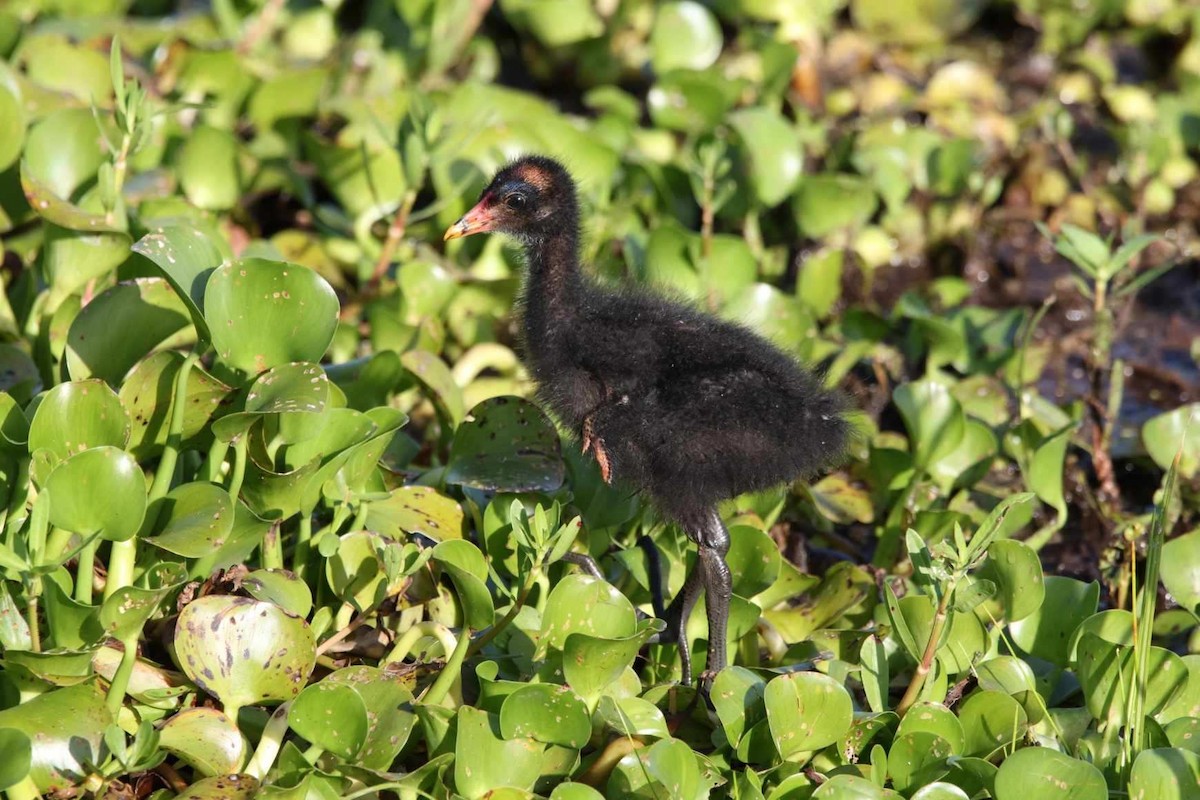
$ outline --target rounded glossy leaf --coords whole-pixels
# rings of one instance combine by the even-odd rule
[[[1021,704],[1007,694],[993,691],[982,690],[972,693],[962,704],[958,714],[966,739],[966,753],[986,758],[1001,746],[1019,743],[1023,737],[1027,722],[1027,717]]]
[[[474,544],[462,539],[444,541],[434,546],[431,558],[450,579],[455,588],[465,625],[477,631],[494,623],[495,610],[491,595],[486,585],[487,569],[483,556]]]
[[[467,798],[481,798],[498,788],[505,787],[530,790],[540,774],[544,745],[526,737],[507,739],[501,735],[498,719],[483,711],[464,705],[458,712],[454,767],[454,778],[456,790]]]
[[[606,581],[581,573],[571,573],[557,583],[548,597],[542,620],[541,647],[563,648],[569,635],[579,633],[602,638],[624,638],[635,633],[637,625],[636,613],[628,598]]]
[[[986,559],[977,573],[980,577],[991,581],[998,587],[998,598],[1002,604],[1004,617],[1010,622],[1023,619],[1039,609],[1045,596],[1044,575],[1037,553],[1027,545],[1017,540],[1003,539],[994,542],[989,546]]]
[[[1128,688],[1136,669],[1134,647],[1115,644],[1091,633],[1084,633],[1078,641],[1076,670],[1087,707],[1096,720],[1108,722],[1113,725],[1126,724],[1126,700]],[[1170,702],[1186,685],[1188,678],[1188,668],[1179,656],[1166,649],[1152,646],[1147,657],[1149,677],[1146,688],[1145,709],[1147,714],[1154,715]]]
[[[108,446],[123,448],[129,438],[130,422],[118,396],[102,381],[93,379],[59,384],[45,394],[34,413],[29,432],[29,449],[31,453],[44,448],[60,461],[90,448]]]
[[[948,744],[955,755],[961,754],[965,747],[965,739],[961,723],[951,710],[941,703],[929,702],[919,702],[911,707],[901,721],[896,731],[897,735],[922,732],[933,734]]]
[[[198,208],[216,210],[229,209],[236,204],[241,193],[237,140],[230,132],[207,125],[200,125],[193,129],[179,150],[176,162],[176,171],[182,190],[190,202]]]
[[[944,41],[966,31],[977,21],[987,5],[986,0],[894,0],[890,3],[879,0],[852,0],[850,7],[855,26],[871,36],[890,43],[909,45],[928,45]]]
[[[773,286],[765,283],[755,283],[745,288],[730,299],[721,312],[723,317],[747,326],[769,339],[785,351],[795,352],[808,342],[815,327],[813,318],[794,297],[786,295]]]
[[[474,407],[455,433],[446,475],[448,482],[484,490],[516,492],[529,491],[551,492],[561,486],[564,476],[558,433],[546,415],[533,403],[517,397],[498,397],[485,401]]]
[[[453,425],[458,425],[463,419],[465,412],[462,389],[457,384],[449,367],[436,355],[425,350],[410,350],[401,356],[401,364],[426,390],[441,414]]]
[[[249,752],[249,744],[235,723],[220,710],[206,707],[196,707],[183,710],[169,717],[160,730],[160,746],[194,769],[202,776],[209,777],[234,773],[242,766]]]
[[[810,238],[820,239],[838,231],[860,228],[873,217],[878,206],[878,198],[870,184],[865,178],[841,173],[814,175],[803,178],[793,200],[793,208],[797,223],[803,233]]]
[[[721,29],[714,15],[703,5],[692,0],[683,0],[679,2],[670,2],[659,6],[650,37],[651,61],[655,72],[664,73],[676,69],[703,70],[715,63],[721,52],[723,41]]]
[[[30,775],[41,793],[63,792],[78,785],[91,773],[92,765],[104,762],[103,739],[105,730],[114,721],[106,707],[104,693],[97,682],[93,681],[47,692],[36,696],[24,703],[0,711],[0,730],[15,728],[32,742]]]
[[[1063,667],[1067,666],[1071,656],[1070,643],[1073,632],[1082,621],[1096,612],[1100,591],[1099,583],[1086,583],[1070,578],[1058,576],[1047,576],[1044,582],[1045,600],[1038,610],[1010,626],[1010,633],[1015,643],[1029,654]]]
[[[1195,613],[1200,612],[1200,531],[1194,531],[1167,541],[1163,547],[1161,567],[1162,582],[1179,604]]]
[[[253,800],[260,795],[260,782],[252,776],[243,774],[233,774],[206,778],[191,784],[186,789],[175,796],[175,800]]]
[[[26,121],[19,90],[15,82],[6,82],[4,73],[0,73],[0,171],[7,170],[20,156],[26,133]],[[1,778],[0,785],[4,785]]]
[[[1058,800],[1107,800],[1109,793],[1103,774],[1093,765],[1048,748],[1028,747],[1017,751],[1002,762],[995,779],[995,800],[1027,800],[1044,798]]]
[[[21,162],[21,181],[24,192],[31,206],[40,216],[61,227],[78,231],[120,231],[115,221],[106,220],[105,215],[85,210],[71,200],[76,191],[93,179],[106,157],[94,116],[88,108],[54,110],[29,129]]]
[[[1130,798],[1155,798],[1159,800],[1185,800],[1200,796],[1200,754],[1178,748],[1156,748],[1143,751],[1136,756],[1130,776],[1129,793]]]
[[[1146,422],[1142,430],[1142,436],[1147,451],[1159,466],[1165,470],[1169,468],[1177,453],[1180,453],[1179,472],[1181,477],[1189,480],[1200,474],[1200,403],[1192,403],[1157,416]]]
[[[803,170],[803,153],[797,132],[790,122],[777,111],[765,106],[739,110],[729,115],[729,121],[741,140],[743,157],[747,161],[752,185],[759,203],[766,207],[773,207],[788,197],[796,187]]]
[[[308,584],[292,573],[281,570],[258,569],[251,572],[242,582],[243,589],[255,599],[276,604],[288,612],[302,618],[307,618],[312,608],[312,594]]]
[[[462,537],[464,513],[459,502],[431,487],[407,485],[395,489],[387,499],[371,503],[369,507],[366,527],[397,539],[408,533],[422,533],[437,541]]]
[[[945,638],[937,651],[937,660],[951,674],[957,674],[969,669],[980,654],[987,649],[987,632],[975,614],[968,613],[952,613]],[[918,645],[919,651],[923,649],[931,634],[935,611],[932,601],[928,596],[911,594],[900,599],[901,612]]]
[[[778,676],[767,684],[764,697],[771,734],[779,753],[785,760],[804,753],[820,749],[836,741],[847,733],[850,728],[853,712],[851,697],[842,685],[828,676],[813,672],[800,672]]]
[[[406,685],[404,676],[367,666],[353,666],[336,671],[322,680],[322,684],[349,686],[354,689],[366,710],[368,725],[365,739],[357,757],[357,762],[370,769],[388,769],[407,741],[416,721],[411,705],[413,697]]]
[[[530,684],[517,689],[505,699],[500,711],[500,730],[505,739],[529,738],[545,743],[580,749],[588,742],[592,732],[591,717],[583,701],[569,687],[550,684]]]
[[[662,627],[661,621],[650,620],[640,631],[630,636],[621,638],[602,638],[580,633],[574,633],[568,636],[562,652],[563,674],[568,684],[593,708],[603,692],[620,679],[633,662],[647,638]]]
[[[160,226],[134,244],[132,249],[151,261],[160,269],[189,309],[194,324],[201,338],[207,341],[210,337],[208,326],[203,314],[205,292],[210,274],[226,259],[222,249],[224,243],[216,241],[194,224],[177,223]]]
[[[586,784],[578,783],[564,782],[555,787],[550,796],[550,800],[604,800],[604,795]]]
[[[147,502],[145,476],[134,458],[123,450],[105,446],[90,449],[70,457],[53,470],[45,484],[50,497],[50,520],[53,525],[85,536],[95,534],[112,541],[122,541],[136,535],[145,515]]]
[[[185,306],[168,282],[158,278],[143,278],[115,286],[103,292],[82,308],[72,323],[67,338],[66,360],[71,377],[76,380],[97,377],[116,387],[135,364],[171,337],[189,326],[190,316]]]
[[[958,403],[944,385],[928,380],[899,385],[893,392],[893,400],[902,415],[912,441],[911,448],[915,465],[919,467],[926,467],[936,460],[956,449],[964,434],[965,418]]]
[[[748,525],[735,525],[730,529],[731,545],[726,560],[733,575],[733,592],[742,597],[750,598],[774,584],[779,575],[781,558],[779,548],[766,532]]]
[[[922,731],[897,734],[888,752],[887,763],[888,772],[896,789],[903,792],[913,787],[927,782],[930,777],[940,777],[945,771],[945,760],[954,753],[951,744],[933,733]]]
[[[296,698],[288,711],[288,720],[290,727],[306,740],[346,760],[354,760],[366,742],[370,724],[365,704],[356,690],[348,685],[323,680],[306,687]]]
[[[341,599],[352,604],[361,612],[376,608],[386,597],[389,591],[381,552],[388,542],[381,536],[369,531],[357,531],[345,534],[340,539],[336,552],[326,560],[326,578],[334,593]]]
[[[881,787],[869,780],[855,775],[840,774],[834,776],[817,788],[811,795],[812,800],[888,800],[901,796]]]
[[[159,453],[166,441],[173,412],[175,382],[185,358],[181,353],[164,351],[153,354],[136,365],[125,379],[120,388],[120,398],[132,421],[128,449],[141,460]],[[182,440],[184,444],[201,447],[211,440],[210,420],[234,390],[215,379],[196,364],[190,369],[186,388]]]
[[[596,711],[595,718],[600,721],[610,730],[619,736],[634,736],[658,738],[669,738],[671,734],[662,711],[649,700],[639,697],[615,697],[611,695],[604,695],[599,700]]]
[[[638,749],[622,758],[613,771],[607,785],[608,797],[639,798],[671,797],[688,799],[705,796],[708,792],[702,790],[703,781],[695,752],[685,743],[677,739],[662,739],[647,748]]]
[[[164,497],[158,511],[159,531],[149,542],[169,552],[189,558],[197,558],[219,549],[232,531],[234,522],[234,505],[232,499],[224,489],[211,483],[195,482],[176,487]]]
[[[22,781],[29,775],[32,764],[32,743],[29,736],[25,732],[12,728],[0,728],[0,752],[4,753],[4,758],[0,765],[0,791],[6,790]],[[0,101],[0,112],[3,112],[3,103]],[[4,87],[0,84],[0,93]]]
[[[316,659],[314,635],[306,622],[273,604],[240,597],[209,595],[189,603],[178,616],[175,633],[175,649],[178,662],[190,679],[225,705],[227,713],[246,705],[276,703],[297,697],[311,673]]]
[[[910,796],[910,800],[969,800],[968,794],[961,788],[951,783],[938,781],[925,785],[918,789]]]
[[[746,730],[765,718],[764,698],[766,682],[761,676],[747,669],[736,666],[731,666],[717,674],[713,682],[710,697],[728,741],[736,747]]]
[[[204,315],[211,332],[212,342],[223,363],[246,374],[257,374],[271,367],[292,362],[319,362],[328,348],[337,325],[339,303],[331,286],[314,271],[294,264],[251,258],[218,267],[208,278],[204,299]]]

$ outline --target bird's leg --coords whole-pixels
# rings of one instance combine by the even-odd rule
[[[585,553],[569,552],[562,556],[561,561],[568,563],[573,564],[579,567],[586,573],[593,577],[601,580],[605,580],[604,576],[597,563],[593,557]]]
[[[602,392],[603,398],[588,412],[584,415],[581,434],[582,442],[582,453],[587,454],[590,449],[593,453],[601,472],[601,476],[605,483],[611,484],[611,463],[604,445],[604,440],[595,434],[595,417],[604,407],[612,401],[615,393],[610,387],[602,384]]]
[[[703,686],[709,685],[718,672],[725,668],[727,660],[727,629],[732,591],[731,573],[725,559],[730,546],[729,533],[715,510],[710,512],[709,517],[700,535],[698,565],[705,593],[708,622],[708,652],[706,666],[701,682]]]
[[[675,642],[679,647],[682,671],[682,683],[690,686],[692,678],[690,646],[686,633],[687,623],[703,589],[703,580],[701,564],[698,560],[691,570],[682,589],[663,613],[662,617],[666,623],[666,627],[660,635],[651,640],[661,643]]]
[[[582,451],[585,455],[590,450],[594,451],[594,456],[600,469],[602,479],[606,483],[611,483],[611,467],[603,440],[594,434],[594,417],[598,409],[592,412],[584,419],[582,427]]]

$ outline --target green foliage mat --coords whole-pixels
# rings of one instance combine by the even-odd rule
[[[213,0],[11,0],[0,10],[0,788],[10,798],[659,798],[1084,800],[1200,797],[1200,337],[1195,290],[1200,14],[1185,0],[1094,2],[499,0]],[[440,240],[505,158],[530,150],[560,156],[579,179],[586,212],[585,258],[602,277],[652,285],[755,328],[855,397],[857,438],[848,462],[827,477],[727,503],[733,589],[729,663],[705,697],[682,685],[677,647],[655,643],[651,572],[676,593],[695,554],[682,535],[600,471],[535,403],[513,339],[520,257],[501,239]],[[687,635],[703,664],[705,615],[697,609]],[[578,567],[583,555],[597,559],[603,579]]]

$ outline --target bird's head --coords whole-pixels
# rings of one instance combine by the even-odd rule
[[[445,232],[444,239],[448,240],[485,232],[502,232],[526,240],[540,239],[575,224],[576,206],[574,184],[569,174],[562,165],[550,158],[539,156],[527,156],[510,164],[499,171],[482,193],[477,204]]]

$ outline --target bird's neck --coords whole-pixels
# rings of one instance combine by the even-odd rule
[[[528,348],[545,352],[561,340],[563,331],[571,325],[580,303],[587,279],[579,267],[579,237],[574,225],[568,225],[562,230],[543,237],[531,238],[526,241],[527,278],[524,290],[524,321]],[[540,353],[530,352],[536,357]]]

